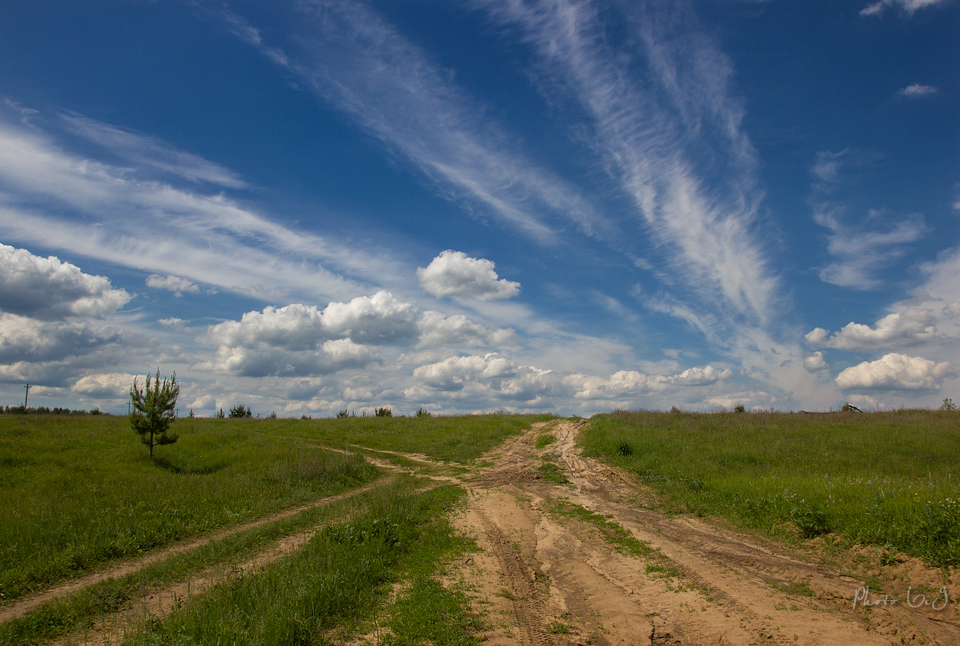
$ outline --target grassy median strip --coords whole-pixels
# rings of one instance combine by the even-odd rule
[[[186,581],[211,567],[226,570],[263,551],[282,538],[310,528],[341,521],[345,518],[364,513],[373,500],[383,496],[376,488],[329,504],[308,509],[295,515],[212,542],[127,575],[94,584],[84,589],[44,604],[25,616],[0,626],[0,646],[40,644],[63,635],[92,628],[99,619],[132,606],[137,600],[154,591],[176,582]],[[423,484],[418,480],[401,476],[392,484],[384,484],[383,488],[391,491],[390,495],[411,491]]]
[[[426,582],[420,585],[436,603],[420,604],[423,626],[445,613],[450,596],[430,594],[429,573],[451,554],[468,547],[468,543],[456,535],[445,517],[464,495],[460,487],[446,486],[419,493],[402,492],[392,488],[378,489],[365,512],[344,523],[328,526],[298,551],[249,576],[243,575],[187,602],[164,621],[151,623],[125,641],[125,645],[234,644],[322,644],[341,640],[359,630],[372,627],[393,584],[403,575]],[[396,634],[410,634],[405,628]]]

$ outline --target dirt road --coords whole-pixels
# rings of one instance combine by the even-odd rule
[[[479,608],[485,608],[488,630],[484,640],[491,644],[644,644],[659,645],[760,644],[852,645],[914,643],[960,645],[960,618],[951,601],[944,610],[910,608],[905,602],[853,609],[855,590],[865,584],[828,566],[808,562],[766,541],[694,517],[665,515],[645,508],[642,491],[624,474],[581,455],[574,440],[585,422],[560,421],[538,427],[498,447],[478,474],[467,483],[470,505],[458,525],[477,539],[484,551],[467,559],[454,576],[473,591]],[[650,546],[646,556],[632,556],[609,539],[612,524],[630,532],[622,542]],[[536,448],[536,439],[547,430],[556,440],[542,449]],[[563,474],[568,485],[545,478],[543,474]],[[562,511],[577,508],[586,522]],[[599,523],[608,526],[606,534],[596,528]]]

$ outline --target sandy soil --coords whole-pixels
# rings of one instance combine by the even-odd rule
[[[907,605],[907,585],[926,586],[929,600],[944,601],[937,591],[944,584],[952,595],[956,580],[943,581],[943,573],[910,558],[881,559],[875,549],[849,550],[841,565],[826,565],[824,540],[808,542],[805,549],[785,547],[712,520],[657,512],[656,497],[632,481],[628,474],[581,455],[575,439],[586,422],[561,420],[539,425],[495,448],[466,476],[423,456],[377,451],[371,453],[400,456],[423,467],[397,467],[388,460],[367,457],[380,466],[466,487],[467,507],[455,520],[459,530],[475,539],[481,549],[448,567],[445,582],[466,589],[486,627],[482,640],[489,645],[609,645],[802,644],[811,645],[932,644],[960,646],[960,608],[951,597],[942,610]],[[181,601],[229,578],[231,573],[213,569],[164,589],[147,591],[133,608],[106,619],[103,624],[60,643],[116,644],[136,622],[173,611]],[[198,545],[195,541],[133,561],[0,608],[0,622],[20,615],[40,603],[105,578],[121,575]],[[561,499],[602,515],[654,549],[653,554],[641,557],[621,553],[590,524],[551,511]],[[318,528],[313,528],[284,539],[238,568],[249,573],[302,546]],[[872,607],[854,606],[854,599],[866,573],[884,575],[884,593],[871,592]],[[546,460],[560,466],[568,484],[546,480],[538,469]],[[298,509],[204,538],[203,542],[302,510]],[[542,449],[535,448],[537,438],[546,431],[557,439]],[[371,643],[370,634],[351,643]],[[882,602],[885,594],[900,603]]]
[[[943,611],[909,608],[904,593],[899,604],[852,608],[856,590],[865,583],[792,550],[696,517],[663,515],[644,506],[645,493],[625,474],[581,455],[574,440],[585,422],[560,421],[533,430],[498,447],[488,458],[494,463],[467,483],[470,494],[467,512],[458,520],[461,530],[477,538],[483,552],[466,559],[451,578],[463,582],[475,596],[478,608],[484,608],[488,626],[485,641],[491,644],[645,644],[657,645],[720,644],[789,644],[830,645],[914,643],[960,645],[960,615],[952,600]],[[552,501],[563,499],[603,515],[658,551],[653,557],[641,558],[621,554],[590,525],[551,513]],[[563,466],[569,486],[543,479],[537,470],[544,457]],[[917,582],[937,581],[939,574],[913,562],[909,569]],[[557,440],[543,449],[534,448],[537,436],[548,429]],[[671,564],[679,574],[665,577],[658,567]]]

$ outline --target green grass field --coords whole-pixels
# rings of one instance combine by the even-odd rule
[[[125,417],[97,416],[80,417],[0,415],[0,595],[7,601],[88,571],[105,562],[130,557],[222,527],[234,525],[358,486],[377,477],[378,470],[358,457],[320,448],[324,444],[340,450],[351,445],[420,452],[441,460],[468,461],[538,419],[550,418],[503,415],[407,418],[355,418],[328,420],[180,419],[172,427],[181,436],[176,444],[157,448],[153,464]]]
[[[960,417],[957,413],[907,410],[886,413],[780,414],[709,414],[637,412],[618,412],[596,416],[581,438],[588,455],[602,456],[634,473],[639,480],[667,496],[669,508],[700,514],[726,517],[737,523],[779,537],[794,535],[811,538],[831,531],[849,541],[888,547],[922,558],[936,566],[960,565]]]

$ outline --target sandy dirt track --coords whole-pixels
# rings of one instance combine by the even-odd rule
[[[586,421],[562,421],[540,426],[499,446],[488,458],[492,464],[467,483],[470,505],[459,522],[461,530],[477,538],[484,551],[462,563],[458,578],[473,589],[489,625],[485,641],[492,644],[640,644],[663,645],[758,644],[850,645],[918,643],[960,645],[960,621],[954,605],[942,611],[895,606],[852,609],[854,592],[862,583],[830,567],[810,562],[755,537],[688,516],[669,516],[645,508],[638,488],[627,475],[581,455],[575,438]],[[550,512],[560,498],[605,516],[656,550],[653,556],[642,558],[621,554],[589,524]],[[545,480],[537,470],[545,458],[562,466],[570,485]],[[543,449],[535,448],[536,438],[548,430],[557,440]],[[664,577],[664,566],[678,574]]]

